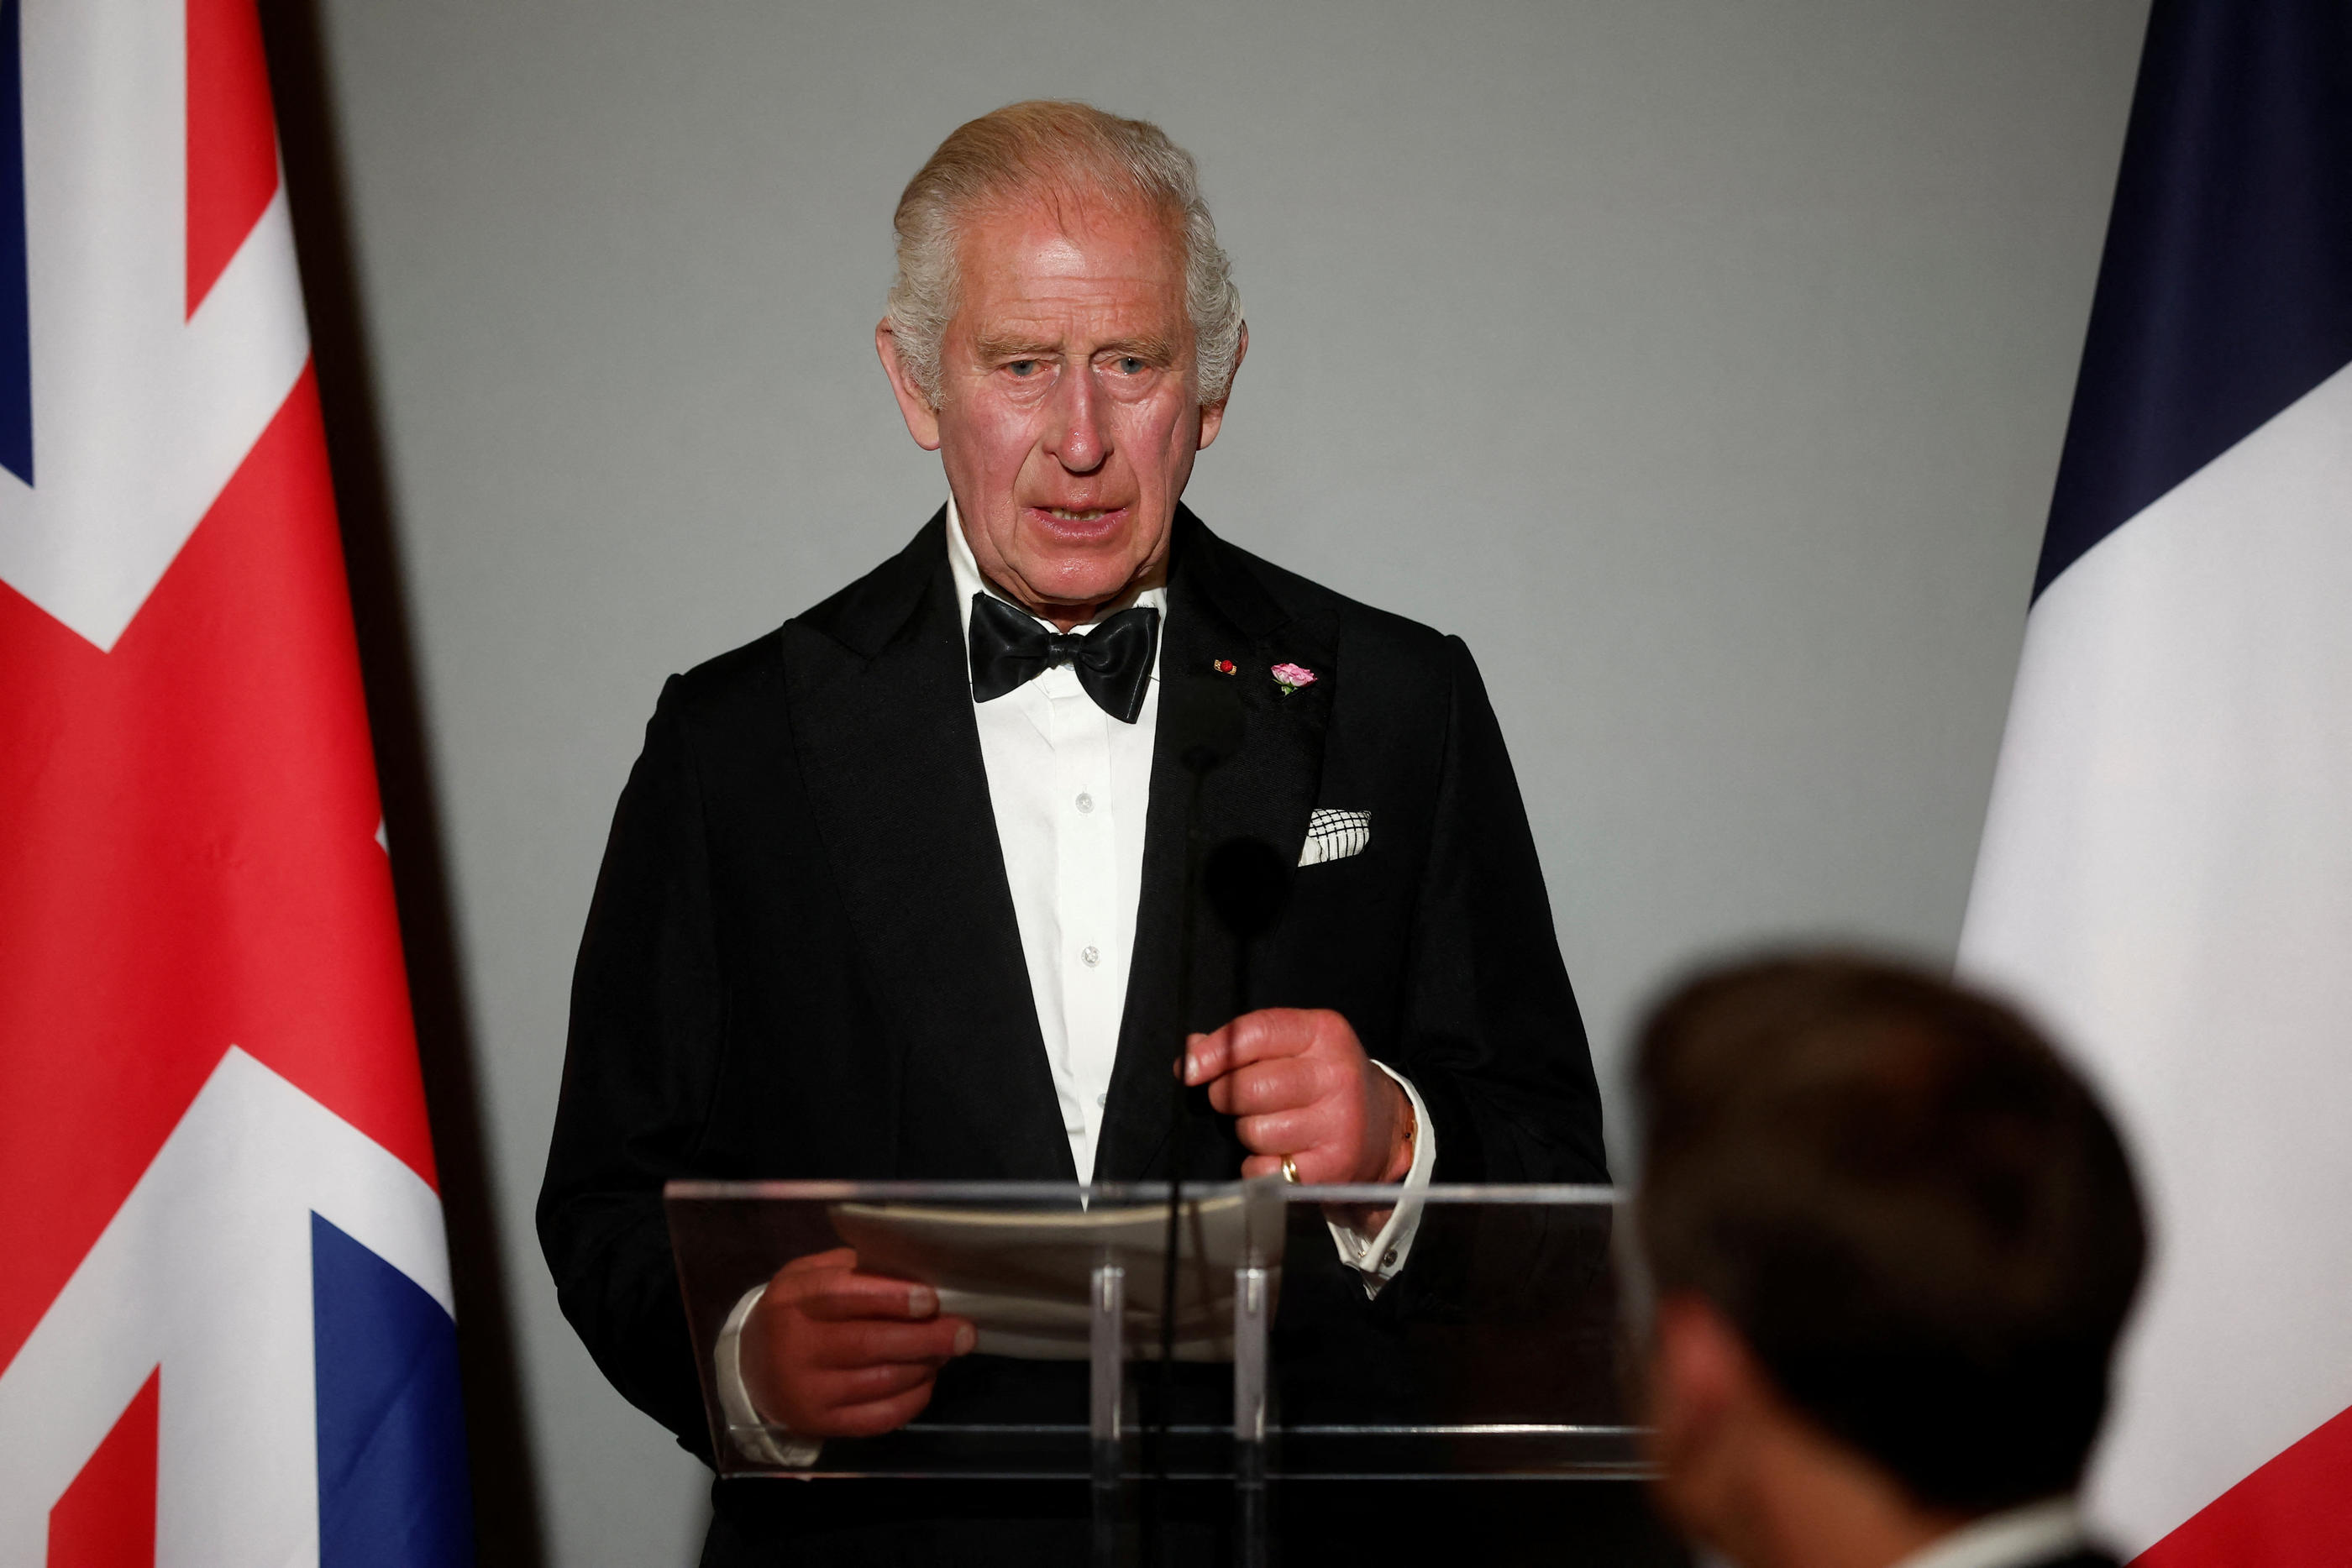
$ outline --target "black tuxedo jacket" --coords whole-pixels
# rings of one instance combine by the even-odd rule
[[[617,1389],[707,1457],[709,1442],[658,1195],[666,1178],[1076,1178],[1034,1012],[978,740],[940,513],[897,558],[775,632],[667,683],[619,804],[576,967],[568,1055],[537,1224],[565,1313]],[[1435,1126],[1438,1181],[1605,1181],[1595,1081],[1516,780],[1475,667],[1461,642],[1345,599],[1223,542],[1181,509],[1172,547],[1162,677],[1232,664],[1245,717],[1241,750],[1206,779],[1200,808],[1205,843],[1253,836],[1293,866],[1315,806],[1370,810],[1370,847],[1355,856],[1297,871],[1280,923],[1254,946],[1245,996],[1235,995],[1234,954],[1213,920],[1200,923],[1190,1024],[1208,1029],[1253,1006],[1331,1007],[1348,1017],[1368,1051],[1412,1080]],[[1136,947],[1095,1178],[1165,1179],[1168,1165],[1187,775],[1165,743],[1155,748]],[[1234,1179],[1244,1151],[1197,1091],[1185,1139],[1187,1178]],[[1266,672],[1282,662],[1306,665],[1319,678],[1285,696]]]

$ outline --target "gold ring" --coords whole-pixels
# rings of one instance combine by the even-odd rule
[[[1281,1173],[1286,1182],[1291,1185],[1300,1185],[1300,1179],[1293,1157],[1286,1154],[1281,1162]]]

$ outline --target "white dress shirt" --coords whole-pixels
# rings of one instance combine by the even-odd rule
[[[1161,632],[1141,711],[1131,726],[1108,716],[1086,694],[1070,664],[1054,665],[1010,693],[973,706],[985,773],[1042,1040],[1076,1170],[1090,1180],[1115,1062],[1134,946],[1160,691],[1159,650],[1165,645],[1166,590],[1151,587],[1104,613],[1139,604],[1160,612]],[[1416,1127],[1412,1161],[1389,1220],[1371,1235],[1329,1221],[1338,1253],[1373,1295],[1405,1265],[1433,1169],[1436,1139],[1424,1104],[1413,1084],[1383,1063],[1374,1062],[1401,1086],[1412,1105]],[[715,1352],[719,1396],[737,1443],[755,1458],[790,1466],[814,1464],[819,1445],[762,1427],[740,1374],[740,1334],[765,1286],[747,1293],[732,1310]],[[946,531],[950,564],[967,649],[972,597],[984,591],[1001,599],[978,568],[950,497]],[[1074,629],[1089,632],[1102,617]]]
[[[2088,1542],[2075,1500],[2071,1496],[2062,1496],[1984,1516],[1939,1538],[1895,1564],[1892,1568],[2029,1568],[2081,1551]]]
[[[1039,1027],[1076,1168],[1082,1182],[1090,1180],[1118,1046],[1133,951],[1160,682],[1156,644],[1153,674],[1136,723],[1124,724],[1101,709],[1083,689],[1071,664],[1055,664],[1008,694],[973,706],[982,754]],[[960,621],[968,639],[973,595],[989,591],[950,501],[946,533]],[[1167,591],[1152,587],[1136,596],[1132,604],[1158,611],[1164,631]]]
[[[1151,588],[1104,610],[1104,616],[1136,604],[1160,612],[1161,632],[1143,706],[1132,726],[1104,712],[1083,689],[1071,664],[1054,665],[1010,693],[974,706],[981,748],[1040,1029],[1076,1171],[1090,1180],[1114,1065],[1129,976],[1139,903],[1167,614],[1166,589]],[[1360,1272],[1374,1294],[1407,1260],[1433,1166],[1435,1137],[1418,1091],[1392,1068],[1375,1062],[1405,1091],[1418,1127],[1412,1162],[1391,1219],[1369,1236],[1333,1221],[1331,1228],[1342,1261]],[[977,565],[950,497],[945,534],[960,617],[968,639],[973,595],[995,592]],[[1102,616],[1073,629],[1089,632]]]

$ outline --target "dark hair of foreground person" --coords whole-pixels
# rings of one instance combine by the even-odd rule
[[[2089,1090],[2025,1019],[2004,1004],[1905,967],[1849,956],[1767,958],[1701,975],[1673,994],[1650,1017],[1637,1050],[1637,1086],[1647,1121],[1647,1170],[1636,1213],[1640,1237],[1659,1299],[1696,1293],[1727,1317],[1788,1402],[1830,1435],[1885,1469],[1921,1506],[1976,1515],[2074,1490],[2106,1406],[2111,1354],[2142,1271],[2147,1240],[2133,1176],[2116,1131]]]

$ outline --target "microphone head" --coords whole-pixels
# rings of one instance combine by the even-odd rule
[[[1244,718],[1238,690],[1231,680],[1195,675],[1164,679],[1160,694],[1157,744],[1171,749],[1186,768],[1197,776],[1205,775],[1238,751],[1242,743]]]
[[[1202,883],[1207,900],[1222,924],[1236,937],[1245,940],[1270,929],[1281,916],[1290,888],[1290,871],[1278,852],[1261,839],[1239,838],[1222,842],[1209,852],[1202,865]]]

